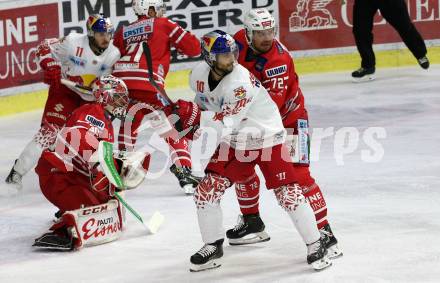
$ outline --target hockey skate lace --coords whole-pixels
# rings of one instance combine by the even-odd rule
[[[243,227],[244,227],[245,224],[244,219],[242,215],[239,215],[238,218],[237,222],[238,221],[237,225],[233,228],[233,231],[237,231],[241,229]]]
[[[197,253],[203,256],[203,257],[207,257],[212,254],[216,251],[216,246],[210,245],[204,245]]]
[[[321,229],[320,231],[321,235],[324,235],[330,238],[331,237],[334,235],[330,232],[324,229]]]
[[[314,253],[318,252],[321,245],[321,244],[320,240],[319,240],[315,241],[315,242],[308,245],[307,244],[308,249],[308,253],[309,255]]]

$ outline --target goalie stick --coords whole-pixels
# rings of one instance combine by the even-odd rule
[[[118,173],[113,161],[113,146],[110,142],[100,141],[98,148],[99,161],[102,167],[105,174],[111,183],[118,188],[125,189],[122,179]],[[128,204],[118,192],[115,192],[115,196],[121,203],[137,220],[143,224],[151,234],[155,234],[164,221],[164,216],[157,211],[153,214],[148,223],[145,223],[143,219],[139,213]]]

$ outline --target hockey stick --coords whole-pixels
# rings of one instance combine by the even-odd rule
[[[99,161],[102,167],[105,174],[111,183],[117,187],[124,189],[125,187],[121,178],[114,164],[113,157],[113,146],[110,142],[100,141],[98,148]],[[164,217],[157,210],[146,224],[140,214],[127,203],[118,192],[115,192],[115,196],[121,203],[138,221],[142,223],[145,228],[152,234],[155,234],[164,221]]]
[[[172,106],[172,113],[178,116],[179,118],[175,104],[169,97],[166,92],[164,88],[160,87],[154,79],[153,67],[151,54],[151,50],[148,44],[145,40],[142,44],[143,50],[144,55],[146,59],[148,71],[148,79],[152,86],[160,93],[162,97],[166,102]],[[183,128],[180,119],[176,121],[175,126],[176,130],[180,133],[182,132]]]
[[[61,79],[61,83],[66,86],[73,87],[79,89],[85,93],[88,94],[92,95],[92,88],[90,87],[84,86],[72,81],[65,79]]]

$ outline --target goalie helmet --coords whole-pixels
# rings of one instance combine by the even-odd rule
[[[156,13],[156,17],[162,17],[165,13],[166,9],[166,5],[163,2],[163,0],[133,0],[132,5],[132,7],[136,15],[140,16],[143,15],[148,15],[149,7],[153,7]]]
[[[252,44],[253,31],[260,31],[274,29],[275,33],[275,20],[274,18],[267,9],[262,8],[260,9],[251,9],[245,16],[244,21],[244,25],[246,32],[246,38],[249,45],[253,45]]]
[[[111,75],[105,75],[96,80],[93,85],[93,94],[96,98],[96,102],[102,104],[104,108],[109,105],[115,108],[127,108],[129,100],[128,93],[128,89],[125,83],[119,78],[115,77]]]
[[[101,14],[93,14],[95,15],[90,15],[86,23],[87,35],[90,37],[94,37],[96,31],[97,32],[102,32],[110,34],[112,36],[114,32],[114,27],[112,23],[111,22],[110,18],[106,18]]]
[[[203,36],[201,40],[202,54],[203,59],[205,60],[210,67],[213,67],[214,61],[217,61],[217,55],[220,54],[230,53],[234,53],[235,58],[238,58],[238,48],[233,37],[223,31],[219,30],[215,30],[208,33]]]

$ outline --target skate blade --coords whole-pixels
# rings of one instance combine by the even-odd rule
[[[195,191],[195,189],[191,184],[187,184],[189,185],[186,185],[182,188],[186,195],[193,195]]]
[[[369,82],[375,80],[375,78],[376,78],[374,74],[370,75],[365,75],[364,77],[360,78],[352,78],[354,83],[362,83]]]
[[[343,256],[343,252],[342,249],[339,248],[337,244],[336,244],[327,248],[328,253],[328,257],[331,259],[334,259]]]
[[[332,264],[332,263],[328,256],[325,256],[319,260],[316,261],[311,263],[312,267],[315,271],[320,271],[331,266]]]
[[[72,247],[59,246],[46,243],[42,242],[36,242],[31,246],[33,247],[40,250],[59,251],[71,251],[73,250]]]
[[[264,231],[261,232],[249,234],[242,238],[236,239],[228,239],[230,245],[245,245],[263,242],[269,241],[270,240],[270,236]],[[250,238],[245,238],[248,237]]]
[[[221,266],[221,263],[219,259],[213,259],[207,262],[208,263],[197,265],[199,264],[192,264],[191,262],[190,272],[198,272],[217,268]]]

